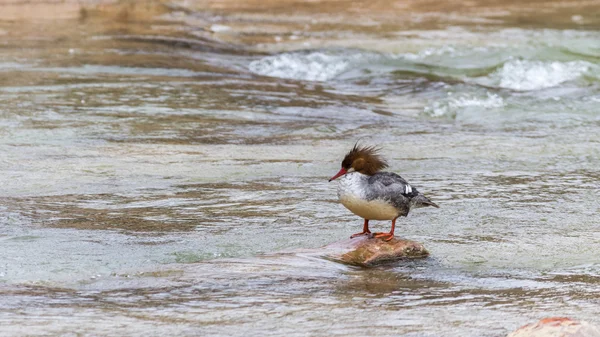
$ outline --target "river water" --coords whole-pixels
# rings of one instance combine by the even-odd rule
[[[150,19],[121,15],[116,18],[87,14],[73,21],[0,22],[0,329],[2,336],[44,335],[215,336],[502,336],[521,325],[550,315],[567,316],[600,324],[599,196],[600,138],[600,15],[600,6],[592,2],[532,4],[479,2],[454,8],[439,4],[431,9],[386,2],[314,2],[284,6],[274,2],[205,1],[170,4]],[[326,180],[339,170],[341,158],[359,138],[366,144],[379,144],[394,170],[440,205],[440,209],[419,209],[398,223],[397,235],[425,244],[432,257],[380,268],[362,269],[337,264],[306,251],[343,239],[360,230],[363,223],[337,203],[336,185]],[[390,223],[373,222],[376,231],[387,231]]]

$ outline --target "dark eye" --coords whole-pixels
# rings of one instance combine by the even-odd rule
[[[342,164],[340,165],[344,168],[348,169],[351,165],[351,164],[349,160],[343,160]]]

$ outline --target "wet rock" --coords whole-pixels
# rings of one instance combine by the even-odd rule
[[[578,321],[562,317],[553,317],[540,320],[539,322],[526,325],[509,334],[507,337],[600,337],[600,328],[584,321]]]
[[[366,235],[333,243],[324,247],[325,251],[325,257],[331,260],[346,264],[369,267],[393,262],[406,259],[422,258],[427,257],[429,253],[422,244],[413,241],[395,238],[389,241],[378,239]]]

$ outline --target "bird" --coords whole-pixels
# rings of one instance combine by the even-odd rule
[[[381,238],[386,241],[390,241],[394,236],[396,219],[401,216],[406,217],[411,209],[430,206],[440,208],[437,204],[426,197],[397,173],[381,171],[389,167],[387,162],[380,154],[380,148],[373,146],[362,146],[357,143],[345,156],[341,163],[341,170],[328,181],[330,182],[339,178],[337,193],[340,201],[346,208],[356,215],[364,219],[363,230],[359,233],[353,234],[350,238],[365,235],[371,235],[376,238]],[[391,231],[387,233],[371,233],[369,226],[369,220],[392,220]]]

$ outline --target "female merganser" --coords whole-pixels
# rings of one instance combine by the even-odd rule
[[[352,234],[351,238],[362,235],[371,233],[368,227],[369,220],[392,220],[392,226],[390,233],[375,233],[373,237],[382,238],[387,242],[394,237],[395,221],[400,216],[407,216],[412,208],[431,206],[438,208],[440,207],[420,193],[400,176],[394,173],[379,171],[389,166],[387,162],[380,156],[376,147],[362,147],[356,144],[352,150],[346,154],[341,164],[341,170],[328,181],[331,181],[342,176],[338,188],[338,196],[342,204],[353,213],[364,218],[363,232]]]

